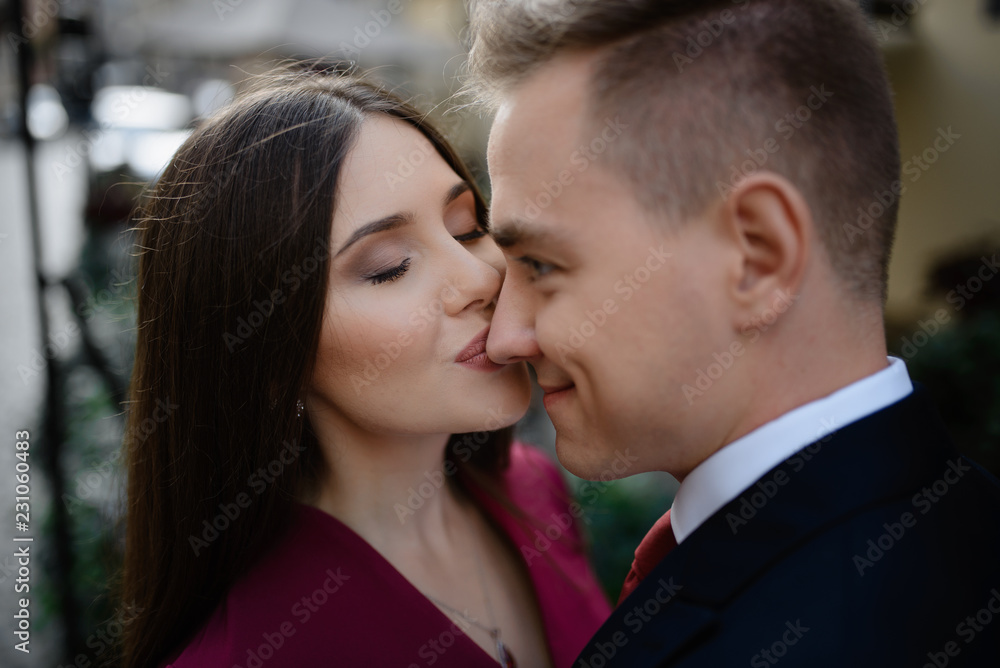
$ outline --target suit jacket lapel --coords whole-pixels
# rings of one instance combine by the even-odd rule
[[[913,491],[938,479],[960,456],[951,446],[946,431],[922,388],[918,386],[914,393],[899,402],[846,427],[797,452],[716,513],[667,556],[615,611],[579,657],[577,666],[589,666],[594,656],[614,652],[614,659],[605,665],[653,666],[681,654],[686,646],[710,634],[725,603],[757,578],[769,565],[832,524],[884,501],[913,495]],[[657,592],[670,584],[675,591],[667,602],[659,602]]]

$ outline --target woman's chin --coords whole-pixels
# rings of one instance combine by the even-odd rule
[[[458,399],[476,413],[478,425],[454,433],[465,433],[475,431],[493,431],[514,425],[526,414],[530,403],[531,387],[525,363],[521,363],[502,370],[487,383],[471,388]]]
[[[528,410],[530,404],[532,389],[526,362],[522,362],[515,364],[509,365],[509,369],[504,373],[509,373],[510,388],[506,394],[508,411],[512,415],[512,419],[504,427],[511,426],[524,417]]]

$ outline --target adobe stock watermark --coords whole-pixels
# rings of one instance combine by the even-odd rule
[[[50,360],[54,359],[69,347],[71,341],[80,334],[81,330],[75,321],[70,321],[61,330],[49,333],[49,342],[44,345],[41,350],[34,348],[30,351],[27,360],[19,364],[16,368],[22,382],[26,387],[30,380],[38,377],[47,367]]]
[[[9,553],[4,556],[2,563],[0,563],[0,584],[2,584],[9,578],[16,574],[18,569],[18,565]]]
[[[69,347],[71,341],[82,333],[78,322],[71,321],[59,331],[49,334],[49,342],[40,349],[32,349],[27,359],[16,367],[19,376],[25,385],[31,380],[40,376],[41,372],[45,370],[49,362]],[[124,301],[122,293],[130,282],[114,267],[111,271],[110,287],[94,291],[88,283],[88,293],[86,299],[76,306],[75,312],[83,321],[88,321],[100,314],[104,314]]]
[[[623,478],[633,463],[637,462],[639,458],[630,453],[630,449],[626,448],[623,453],[616,451],[616,457],[609,468],[604,469],[595,479],[585,480],[574,488],[574,496],[580,501],[581,505],[592,505],[611,487],[610,482]],[[589,518],[583,517],[584,521],[590,523]]]
[[[903,539],[908,530],[916,526],[919,517],[927,514],[950,490],[954,485],[961,481],[964,475],[973,469],[963,460],[958,458],[947,462],[948,466],[941,478],[924,488],[912,497],[911,504],[918,513],[906,511],[901,514],[898,521],[883,523],[884,532],[875,538],[867,540],[865,552],[852,556],[852,561],[861,578]]]
[[[14,53],[18,54],[21,47],[33,39],[54,19],[58,19],[61,5],[65,4],[65,0],[40,0],[28,4],[28,8],[32,13],[28,16],[21,17],[21,28],[20,33],[8,32],[7,40]]]
[[[232,502],[218,504],[219,512],[212,518],[203,520],[203,527],[200,536],[189,534],[188,542],[196,557],[211,544],[237,520],[244,510],[252,505],[255,497],[246,492],[239,492]],[[293,464],[306,449],[305,445],[285,440],[277,458],[270,461],[266,467],[261,467],[247,478],[246,485],[256,496],[260,495],[283,474],[285,467]]]
[[[411,486],[406,491],[408,495],[404,503],[395,503],[393,508],[401,525],[418,511],[445,485],[447,480],[459,472],[459,465],[467,463],[481,447],[487,443],[491,433],[513,422],[514,415],[507,413],[501,408],[490,408],[482,430],[463,434],[460,441],[453,446],[453,453],[459,464],[452,459],[445,459],[440,470],[428,471],[424,472],[424,480],[415,487]]]
[[[341,567],[327,569],[324,574],[325,580],[310,593],[303,596],[291,606],[289,613],[298,621],[300,627],[304,625],[344,587],[345,583],[351,579],[350,575],[344,573]],[[290,638],[299,630],[291,620],[285,620],[272,631],[262,633],[260,642],[254,647],[246,648],[245,664],[233,664],[232,668],[262,668],[267,661],[271,660]]]
[[[99,314],[103,314],[117,306],[123,303],[127,286],[131,284],[131,280],[120,272],[118,268],[111,268],[110,273],[109,287],[93,290],[92,285],[86,298],[76,309],[77,314],[85,320],[89,320]]]
[[[745,180],[767,165],[771,157],[782,149],[782,141],[789,142],[834,95],[834,92],[828,90],[824,84],[818,87],[813,85],[810,89],[811,93],[803,104],[786,114],[774,123],[774,128],[781,138],[770,137],[763,141],[761,146],[756,148],[748,148],[744,152],[749,158],[738,165],[732,165],[728,182],[716,181],[716,188],[721,198],[725,199]]]
[[[981,256],[981,264],[976,274],[970,277],[965,281],[957,285],[945,295],[947,303],[953,305],[955,313],[961,311],[1000,271],[1000,254],[994,253],[991,259],[985,256]],[[951,315],[947,309],[941,308],[936,311],[933,317],[926,320],[918,320],[918,328],[911,335],[902,337],[901,341],[900,354],[907,360],[911,359],[937,335],[951,319]]]
[[[630,126],[620,121],[620,115],[613,119],[605,118],[602,130],[586,144],[581,144],[569,155],[569,163],[573,169],[562,169],[552,181],[542,181],[542,189],[533,197],[525,197],[525,207],[523,211],[523,217],[528,220],[534,220],[560,197],[564,189],[574,183],[577,176],[585,172],[621,135]]]
[[[230,159],[226,167],[222,171],[214,173],[209,182],[200,184],[204,187],[193,196],[196,198],[187,210],[187,219],[194,221],[201,221],[201,217],[213,204],[217,202],[224,189],[232,182],[242,163],[240,159],[236,157]]]
[[[391,22],[393,17],[403,11],[403,5],[413,0],[388,0],[385,9],[373,10],[369,12],[373,19],[362,26],[356,26],[354,31],[353,46],[341,41],[340,48],[356,59],[364,48],[370,45],[372,39],[376,39]],[[220,22],[225,21],[228,15],[234,12],[243,4],[245,0],[213,0],[212,5]]]
[[[537,24],[551,24],[553,20],[560,20],[568,18],[576,12],[580,5],[589,3],[591,0],[524,0],[524,5],[530,11],[526,12],[527,20]]]
[[[617,296],[604,300],[597,309],[585,310],[584,317],[578,324],[569,328],[565,340],[556,342],[555,350],[564,364],[567,360],[568,356],[579,350],[608,322],[609,318],[619,312],[620,306]],[[626,274],[612,286],[615,294],[621,296],[622,302],[627,302],[651,280],[653,274],[664,266],[673,254],[661,244],[658,248],[650,246],[645,260],[632,271]]]
[[[351,43],[341,41],[338,47],[339,51],[351,59],[352,63],[356,64],[359,60],[363,51],[371,45],[405,8],[413,0],[387,0],[383,8],[370,10],[369,14],[373,19],[354,27]],[[234,12],[236,8],[243,4],[243,0],[213,0],[213,6],[220,21],[224,21],[227,15]]]
[[[220,22],[226,19],[227,14],[234,12],[237,8],[243,4],[244,0],[213,0],[212,6],[215,11]]]
[[[604,668],[633,637],[640,633],[643,628],[658,615],[663,607],[671,602],[683,588],[683,585],[674,582],[674,577],[668,579],[660,578],[657,582],[658,587],[644,600],[634,600],[634,594],[625,601],[622,605],[633,605],[632,609],[623,616],[623,621],[630,633],[620,630],[614,632],[608,640],[594,642],[588,656],[580,656],[575,666],[579,668]]]
[[[726,515],[726,520],[734,536],[755,517],[757,513],[767,505],[791,479],[784,466],[789,466],[792,470],[792,474],[798,474],[819,453],[824,445],[832,439],[838,427],[836,418],[824,417],[820,419],[820,426],[815,440],[784,461],[784,465],[762,478],[739,496],[740,505],[736,512],[729,511]]]
[[[750,665],[755,668],[767,668],[776,664],[788,654],[790,648],[794,647],[810,629],[802,624],[801,620],[797,619],[794,623],[786,620],[783,631],[779,639],[774,641],[768,648],[763,648],[751,658]]]
[[[71,515],[87,505],[87,501],[100,495],[101,490],[110,479],[120,470],[121,452],[120,451],[96,466],[80,472],[75,479],[74,494],[65,491],[61,498]],[[137,424],[133,425],[125,435],[127,437],[131,436],[144,443],[162,424],[168,421],[180,405],[172,403],[168,396],[164,399],[156,398],[152,413]]]
[[[471,628],[472,624],[470,620],[476,620],[471,616],[461,618],[462,626],[453,620],[449,627],[434,637],[427,640],[418,650],[418,655],[423,661],[422,665],[412,661],[406,668],[422,668],[426,666],[432,666],[438,662],[456,642],[460,638]],[[468,613],[463,612],[463,616]]]
[[[297,292],[302,286],[319,268],[322,262],[328,258],[330,251],[326,243],[320,239],[316,244],[312,255],[303,259],[301,265],[297,263],[284,271],[280,277],[281,284],[287,287],[287,293],[281,288],[275,288],[262,300],[256,300],[252,302],[253,309],[246,315],[237,318],[234,329],[223,333],[222,338],[229,352],[233,352],[245,343],[267,320],[275,311],[277,307],[285,303],[289,297]]]
[[[721,11],[716,18],[701,21],[698,27],[703,28],[699,31],[689,35],[684,53],[676,52],[672,54],[673,61],[679,73],[683,73],[685,68],[692,64],[711,47],[727,28],[731,24],[735,21],[736,16],[733,10],[727,9]],[[749,5],[750,0],[732,0],[733,4],[738,5],[741,11],[746,10]]]
[[[904,0],[897,2],[893,2],[891,16],[887,18],[868,17],[869,29],[877,40],[883,43],[887,42],[893,34],[898,32],[906,26],[914,14],[925,4],[927,0]]]
[[[85,644],[92,652],[77,654],[69,664],[61,664],[56,668],[90,668],[97,665],[102,656],[110,650],[116,650],[119,644],[120,639],[126,628],[143,611],[141,607],[129,604],[122,607],[112,619],[108,620],[86,639]]]
[[[990,259],[985,256],[980,257],[981,264],[975,276],[970,276],[964,283],[956,285],[946,296],[946,301],[954,306],[955,312],[960,311],[983,289],[984,285],[993,279],[1000,271],[1000,253],[994,253]]]
[[[955,633],[965,644],[961,645],[956,641],[949,641],[938,651],[927,651],[927,661],[922,668],[946,668],[951,664],[952,660],[960,655],[964,647],[970,644],[993,623],[996,617],[1000,615],[1000,592],[996,587],[989,591],[990,597],[982,608],[960,621],[955,628]]]
[[[693,404],[696,397],[703,397],[725,373],[746,353],[747,345],[752,345],[799,299],[799,295],[792,295],[783,290],[778,290],[771,306],[755,317],[741,329],[741,335],[749,338],[745,346],[741,340],[733,341],[727,349],[713,354],[713,361],[704,368],[698,368],[694,384],[684,384],[681,389],[689,405]]]
[[[85,158],[93,151],[93,147],[119,122],[123,121],[147,98],[149,87],[159,86],[172,74],[161,70],[158,63],[156,67],[146,66],[146,73],[140,86],[135,86],[124,96],[117,98],[111,106],[111,119],[104,118],[96,129],[82,131],[83,139],[71,146],[67,147],[64,159],[53,164],[52,169],[57,179],[62,182],[67,174],[84,163]]]
[[[522,543],[519,548],[522,556],[529,568],[535,560],[539,558],[561,540],[575,525],[575,521],[585,517],[582,504],[576,500],[569,504],[568,512],[556,513],[551,513],[549,518],[551,522],[543,528],[534,527],[532,535],[533,541],[528,544]],[[616,480],[625,476],[639,458],[631,453],[627,447],[623,452],[616,449],[614,461],[598,476],[598,480],[605,483],[610,480]],[[597,499],[596,493],[591,502]],[[606,484],[600,491],[608,488]]]
[[[379,344],[380,352],[372,358],[366,359],[360,374],[352,373],[349,379],[356,395],[360,396],[364,387],[369,387],[380,378],[382,373],[388,369],[401,355],[404,349],[415,343],[414,335],[422,332],[445,313],[445,307],[459,299],[465,286],[460,282],[448,279],[445,285],[431,301],[411,311],[407,319],[409,327],[399,332],[393,340],[383,342]]]
[[[875,221],[883,216],[899,199],[908,189],[902,180],[896,180],[887,191],[877,191],[873,193],[873,201],[865,208],[859,206],[855,223],[845,222],[842,227],[849,242],[853,245],[859,237],[872,227]],[[937,128],[938,135],[933,142],[918,155],[914,155],[902,165],[902,174],[907,176],[910,183],[916,183],[962,136],[953,131],[951,125],[947,129]]]
[[[180,406],[171,402],[169,396],[164,400],[156,398],[153,413],[133,427],[133,435],[143,442],[155,432],[160,425],[167,421]]]
[[[397,186],[415,173],[418,168],[431,156],[435,154],[435,150],[430,142],[424,138],[414,139],[415,148],[405,155],[400,156],[395,170],[391,172],[387,171],[382,174],[391,193]]]
[[[63,493],[62,500],[71,514],[86,506],[87,501],[98,496],[103,486],[114,474],[120,470],[121,456],[120,451],[112,457],[103,461],[99,465],[78,473],[75,478],[74,493]]]

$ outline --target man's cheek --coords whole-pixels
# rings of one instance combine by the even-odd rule
[[[558,326],[558,321],[553,320],[550,313],[543,309],[536,312],[535,317],[535,334],[540,350],[547,356],[551,356],[555,349],[554,347],[560,338],[560,330]]]
[[[545,356],[563,367],[573,359],[577,358],[588,342],[588,338],[580,333],[579,320],[572,310],[548,307],[537,312],[535,320],[535,332],[539,347]]]

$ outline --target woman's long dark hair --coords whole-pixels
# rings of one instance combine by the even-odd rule
[[[124,449],[128,477],[124,565],[120,596],[132,619],[122,637],[122,664],[127,668],[156,666],[181,647],[205,621],[233,581],[278,537],[297,500],[322,474],[323,460],[307,420],[296,417],[296,398],[302,396],[312,374],[327,290],[329,246],[339,172],[365,118],[382,113],[410,124],[426,136],[444,160],[474,188],[480,220],[485,220],[485,206],[471,175],[444,138],[417,111],[378,86],[358,78],[315,67],[290,67],[270,76],[195,130],[145,197],[135,216],[139,243],[137,344]],[[477,479],[505,467],[510,443],[510,430],[494,431],[465,466]]]

